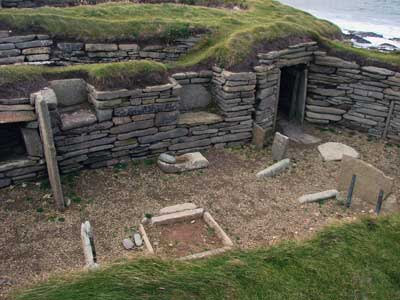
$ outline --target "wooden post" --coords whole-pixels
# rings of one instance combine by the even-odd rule
[[[46,162],[50,184],[52,189],[57,208],[60,210],[65,210],[65,205],[61,183],[56,155],[56,149],[54,144],[53,135],[51,124],[50,116],[47,103],[43,97],[40,93],[38,93],[35,100],[36,110],[38,116],[39,126],[41,137],[43,142],[43,146]]]

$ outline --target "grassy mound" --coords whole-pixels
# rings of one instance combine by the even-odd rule
[[[167,82],[168,75],[166,67],[162,64],[153,61],[143,60],[126,62],[101,64],[78,65],[63,67],[54,67],[19,65],[20,66],[5,66],[0,68],[0,95],[4,95],[11,94],[13,97],[19,95],[24,96],[41,88],[48,85],[48,80],[80,77],[85,79],[90,83],[101,89],[143,87],[147,85],[154,85]]]
[[[146,259],[124,262],[89,273],[79,273],[56,278],[18,293],[15,298],[21,300],[57,300],[156,299],[288,299],[400,299],[400,214],[386,218],[369,218],[357,223],[328,228],[312,240],[299,244],[289,242],[271,248],[247,251],[237,251],[202,261],[184,262],[163,261],[156,259]]]
[[[195,32],[208,32],[207,37],[195,50],[180,63],[181,66],[191,66],[201,62],[212,60],[224,66],[229,67],[241,62],[248,56],[256,45],[291,36],[318,36],[331,37],[339,34],[339,28],[329,22],[317,19],[309,14],[271,0],[246,0],[247,10],[235,10],[173,4],[106,4],[94,6],[85,6],[66,8],[45,7],[37,9],[13,9],[0,11],[0,26],[6,28],[10,28],[18,32],[28,32],[35,31],[49,34],[53,37],[59,39],[90,41],[123,41],[128,40],[154,43],[160,41],[167,42],[177,38],[186,37]]]

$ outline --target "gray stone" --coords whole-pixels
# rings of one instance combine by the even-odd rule
[[[37,40],[33,41],[17,43],[15,44],[17,48],[22,49],[28,48],[43,47],[49,46],[53,44],[53,41],[51,40]]]
[[[113,113],[113,109],[108,109],[104,110],[100,109],[96,109],[96,114],[98,122],[101,122],[111,120],[112,118]]]
[[[340,115],[342,115],[347,112],[345,110],[332,107],[324,107],[311,105],[307,105],[306,108],[311,111],[313,112],[327,114]]]
[[[49,54],[51,51],[52,50],[48,47],[40,47],[36,48],[30,48],[22,50],[22,53],[26,55],[46,54]]]
[[[43,149],[41,140],[37,129],[21,128],[22,135],[24,140],[26,149],[29,156],[35,156],[42,157],[43,155]]]
[[[314,88],[316,89],[312,89],[313,94],[314,93],[322,96],[335,97],[345,96],[346,94],[346,92],[342,90],[334,89],[318,88]]]
[[[386,199],[392,192],[394,184],[393,178],[388,177],[380,170],[368,163],[361,160],[346,156],[344,155],[341,166],[341,172],[339,177],[338,190],[341,191],[347,191],[348,189],[353,175],[356,175],[356,182],[353,195],[362,199],[372,205],[376,205],[380,189],[384,191],[384,199]]]
[[[196,109],[206,108],[210,104],[211,100],[211,95],[209,91],[203,86],[199,84],[190,84],[188,85],[183,85],[180,92],[180,96],[179,109],[182,111],[188,111]]]
[[[21,51],[17,49],[12,49],[8,50],[0,50],[0,58],[6,57],[17,56],[19,55]]]
[[[86,45],[85,43],[85,50],[89,52],[109,51],[117,51],[118,49],[118,48],[117,44],[104,44],[100,43],[96,44],[87,43]]]
[[[127,250],[132,250],[134,248],[134,244],[131,239],[125,239],[122,241],[123,247]]]
[[[286,158],[287,158],[287,152],[289,144],[289,138],[286,136],[276,131],[272,147],[272,156],[274,161],[280,161]]]
[[[143,245],[143,241],[141,235],[138,233],[134,233],[133,236],[134,243],[136,246],[137,247],[141,247]]]
[[[79,51],[83,49],[84,44],[82,43],[58,43],[57,46],[60,49],[66,52],[68,52]]]
[[[5,178],[4,179],[0,179],[0,188],[3,188],[8,186],[11,185],[11,179]]]
[[[96,115],[92,112],[86,109],[80,109],[77,111],[75,111],[71,113],[64,113],[60,115],[62,125],[61,126],[62,130],[64,131],[72,129],[90,125],[97,122],[97,120]]]
[[[257,124],[255,124],[254,123],[252,135],[253,133],[252,143],[255,147],[257,149],[262,149],[264,146],[266,135],[266,130]]]
[[[120,134],[117,136],[118,140],[126,140],[135,137],[141,137],[154,136],[158,131],[158,129],[153,127],[153,128],[146,129],[142,130],[135,130],[135,131],[122,134]]]
[[[115,116],[129,116],[145,114],[150,114],[164,111],[173,111],[178,109],[177,104],[178,103],[172,102],[168,102],[166,103],[161,103],[151,104],[145,105],[131,106],[116,108],[114,112]]]
[[[163,140],[168,139],[175,138],[187,135],[188,131],[186,128],[178,128],[170,131],[162,132],[161,132],[154,134],[150,136],[140,137],[139,140],[140,143],[145,144]]]
[[[160,126],[173,125],[177,123],[178,115],[179,117],[179,112],[177,111],[173,111],[169,112],[160,112],[156,114],[155,123],[156,126]]]
[[[171,164],[158,160],[157,163],[161,170],[167,173],[179,173],[208,167],[209,163],[207,159],[199,152],[195,152],[193,153],[189,153],[176,157],[177,161],[175,164]]]
[[[348,114],[344,114],[346,115],[343,115],[343,118],[347,120],[353,121],[361,124],[373,126],[377,125],[377,122],[372,120],[367,119],[358,117],[353,115]]]
[[[25,58],[25,56],[13,56],[15,57],[10,57],[0,58],[0,65],[5,64],[13,64],[20,63],[24,62]]]
[[[343,116],[334,114],[318,113],[313,112],[309,111],[306,111],[306,116],[310,118],[324,120],[335,121],[339,121],[343,118],[341,117]]]
[[[54,91],[56,95],[58,100],[58,104],[62,107],[79,104],[85,102],[87,102],[87,98],[86,83],[83,79],[64,79],[62,80],[56,80],[50,81],[50,86]]]
[[[280,174],[288,168],[289,168],[290,164],[290,159],[284,159],[263,170],[258,173],[257,173],[256,177],[260,179],[261,178],[273,177],[278,175]]]
[[[197,206],[193,203],[185,203],[181,204],[165,207],[161,209],[160,208],[159,214],[161,215],[165,214],[169,214],[187,210],[192,210],[197,208]]]
[[[317,202],[320,201],[336,197],[338,195],[338,191],[336,190],[329,190],[325,191],[317,193],[304,195],[298,198],[298,202],[302,204],[305,203]]]
[[[176,159],[175,157],[171,155],[166,153],[162,153],[162,155],[161,153],[158,159],[159,160],[166,163],[172,164],[176,163]]]
[[[36,120],[36,115],[34,112],[30,111],[0,111],[0,124],[8,123],[23,122],[27,122]]]
[[[150,120],[138,121],[132,122],[114,127],[110,129],[110,132],[113,134],[118,134],[125,133],[137,130],[151,128],[149,127],[153,127],[154,123],[153,119],[148,119]]]
[[[0,43],[16,43],[28,41],[34,40],[36,37],[36,35],[26,35],[24,36],[15,36],[0,38]]]
[[[26,56],[27,60],[30,62],[46,61],[50,59],[50,58],[48,54],[39,54],[37,55],[30,55]]]
[[[218,123],[223,121],[223,118],[219,115],[202,111],[198,112],[188,112],[180,115],[178,120],[178,124],[181,125],[188,125],[193,126],[198,125],[213,124]]]
[[[333,142],[328,142],[318,146],[318,150],[320,153],[324,161],[335,161],[342,160],[342,159],[344,155],[355,158],[359,158],[360,154],[355,150],[351,147],[341,143]]]
[[[194,148],[199,147],[207,146],[211,144],[211,140],[209,139],[204,139],[200,140],[189,142],[175,144],[169,147],[169,150],[174,151],[178,150]]]

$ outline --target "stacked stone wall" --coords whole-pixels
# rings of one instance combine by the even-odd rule
[[[74,42],[56,41],[44,34],[18,35],[10,36],[9,31],[0,31],[0,65],[24,63],[31,64],[54,64],[77,63],[88,63],[111,62],[146,59],[163,62],[170,62],[175,61],[185,54],[201,39],[201,34],[184,39],[178,39],[169,45],[151,45],[142,47],[135,43],[92,43]]]
[[[306,110],[306,120],[313,123],[320,123],[325,124],[336,123],[368,133],[373,136],[382,137],[387,136],[399,139],[398,106],[400,99],[400,74],[387,69],[368,66],[361,66],[356,63],[330,56],[323,52],[317,52],[309,70],[308,96]]]

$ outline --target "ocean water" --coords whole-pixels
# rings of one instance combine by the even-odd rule
[[[389,41],[390,38],[400,38],[400,0],[279,0],[280,2],[303,10],[308,12],[319,18],[328,20],[338,25],[344,31],[350,30],[372,32],[383,35],[385,39],[373,38],[367,38],[372,44],[380,44],[388,42],[400,48],[400,42]]]

